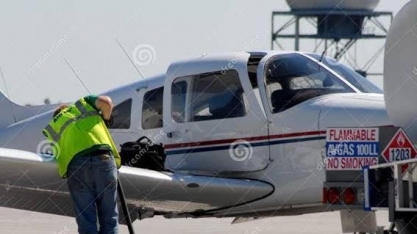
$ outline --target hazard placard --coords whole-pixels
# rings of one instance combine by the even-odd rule
[[[399,128],[395,135],[393,137],[382,152],[382,155],[387,162],[401,161],[406,160],[413,158],[415,158],[417,154],[417,151],[412,142],[401,128]],[[402,173],[403,171],[407,170],[408,166],[406,163],[402,168]]]
[[[367,127],[363,128],[357,127],[351,128],[328,128],[326,132],[326,158],[325,163],[327,171],[339,171],[343,170],[354,171],[361,171],[364,166],[370,166],[378,164],[378,158],[380,154],[379,139],[379,129],[374,127]]]

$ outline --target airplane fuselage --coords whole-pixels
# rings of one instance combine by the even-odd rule
[[[316,212],[322,209],[323,185],[325,179],[324,153],[326,131],[327,127],[358,127],[391,125],[386,112],[382,93],[373,93],[358,81],[359,86],[347,78],[344,73],[335,71],[306,54],[295,52],[259,52],[255,53],[234,53],[210,56],[174,63],[168,68],[166,74],[143,80],[103,93],[110,96],[115,104],[113,116],[115,120],[110,129],[116,145],[135,140],[145,135],[155,142],[164,144],[167,154],[165,166],[168,170],[185,175],[240,179],[251,179],[263,184],[250,201],[234,206],[213,209],[212,214],[233,216],[262,212],[299,208],[301,213]],[[0,130],[0,147],[18,149],[43,154],[49,149],[41,130],[50,122],[53,110],[20,121]],[[182,213],[198,212],[199,206],[172,205],[171,210]],[[131,195],[131,199],[142,200],[139,194]],[[230,184],[232,192],[238,185]],[[247,188],[246,193],[252,192]]]

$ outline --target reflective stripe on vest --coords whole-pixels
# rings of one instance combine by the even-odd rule
[[[62,134],[69,125],[74,122],[85,118],[88,117],[98,115],[98,112],[94,110],[95,111],[87,111],[86,109],[80,101],[77,101],[75,104],[76,108],[80,111],[81,114],[80,115],[66,121],[61,127],[58,133],[54,131],[51,125],[49,123],[45,128],[45,129],[49,134],[53,140],[53,141],[58,142],[62,135]]]

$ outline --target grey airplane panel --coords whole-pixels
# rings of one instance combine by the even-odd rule
[[[151,207],[162,213],[182,213],[214,210],[247,203],[265,197],[273,192],[273,185],[255,180],[221,178],[217,177],[198,176],[166,172],[158,172],[139,168],[121,167],[118,172],[125,192],[126,198],[130,206],[144,206]],[[23,151],[13,151],[0,149],[0,206],[49,213],[73,216],[71,202],[65,181],[58,176],[57,165],[49,158]]]

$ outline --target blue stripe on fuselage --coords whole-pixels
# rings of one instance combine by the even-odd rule
[[[174,150],[168,150],[166,151],[167,155],[182,154],[205,152],[223,150],[228,150],[230,146],[230,144],[226,145],[218,146],[203,147],[199,148],[190,148]],[[256,147],[263,146],[280,144],[293,143],[307,141],[317,140],[321,140],[326,138],[326,136],[317,136],[313,137],[303,138],[287,139],[281,140],[267,141],[251,143],[251,147]]]

